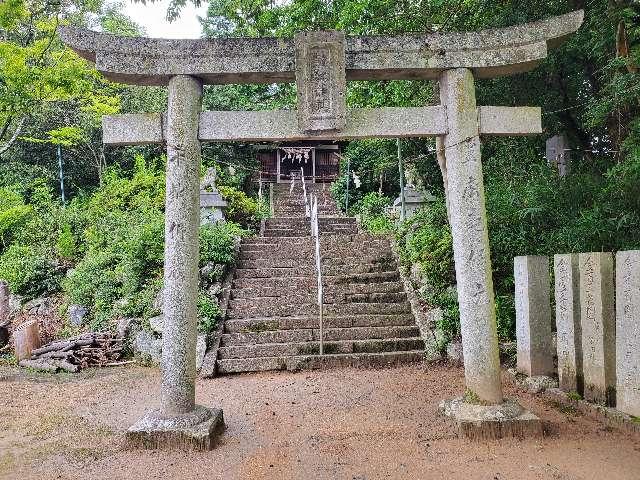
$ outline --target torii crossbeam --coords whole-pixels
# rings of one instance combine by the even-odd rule
[[[466,435],[497,435],[539,430],[541,425],[511,403],[503,403],[493,289],[480,150],[480,135],[528,135],[541,133],[541,110],[534,107],[497,107],[476,105],[474,78],[491,78],[530,71],[546,58],[549,49],[557,46],[582,25],[584,12],[579,11],[522,26],[471,33],[354,37],[333,31],[298,33],[293,39],[245,38],[174,40],[121,37],[72,28],[61,29],[62,40],[112,81],[138,85],[169,85],[168,113],[108,116],[103,119],[104,143],[115,145],[167,143],[164,318],[161,410],[149,413],[128,432],[135,444],[156,447],[167,444],[209,449],[213,435],[222,422],[222,411],[195,406],[195,358],[198,249],[200,141],[274,141],[311,139],[334,140],[405,137],[436,137],[447,197],[453,239],[467,391],[489,409],[502,409],[495,417],[503,420],[499,426],[469,420],[469,405],[459,400],[446,407],[457,419]],[[201,112],[202,84],[282,83],[297,82],[298,111],[223,112]],[[398,80],[437,80],[440,84],[441,106],[415,108],[347,109],[346,104],[346,82],[350,80]]]

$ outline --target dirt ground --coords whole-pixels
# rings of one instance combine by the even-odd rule
[[[439,401],[463,392],[463,371],[459,368],[444,366],[426,368],[417,366],[380,370],[335,370],[316,372],[251,374],[199,381],[197,387],[198,404],[223,407],[227,428],[215,450],[203,453],[126,450],[123,432],[150,406],[157,405],[159,378],[157,369],[135,367],[87,372],[80,377],[25,375],[10,369],[0,370],[0,478],[5,479],[307,479],[485,479],[492,480],[521,479],[640,479],[640,439],[610,429],[590,419],[506,387],[508,396],[514,396],[550,424],[551,433],[542,440],[471,443],[457,438],[451,425],[437,411]]]

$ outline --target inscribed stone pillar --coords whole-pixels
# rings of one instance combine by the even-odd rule
[[[554,372],[552,344],[549,269],[549,258],[545,256],[522,256],[514,258],[515,295],[516,311],[517,359],[517,370],[529,376],[551,376]]]
[[[633,416],[640,417],[640,251],[618,252],[616,259],[616,353],[617,401],[617,408],[622,411]]]
[[[493,287],[485,203],[478,120],[473,73],[467,69],[446,70],[440,77],[440,87],[441,101],[447,112],[449,133],[443,139],[447,168],[448,193],[461,324],[466,387],[482,401],[491,404],[501,404],[503,400],[500,373],[500,367]]]
[[[201,108],[202,86],[200,80],[187,76],[174,76],[169,83],[169,99],[167,119],[167,153],[164,288],[164,321],[162,359],[162,410],[165,415],[176,415],[189,412],[195,408],[196,344],[199,246],[198,228],[199,224],[199,176],[201,157],[200,144],[198,140],[198,127]]]
[[[583,363],[584,389],[584,398],[590,401],[611,405],[615,404],[615,341],[615,331],[613,257],[612,253],[587,253],[579,255],[580,273],[580,293]]]
[[[554,255],[555,292],[558,366],[559,386],[562,391],[583,393],[582,354],[580,312],[580,305],[579,266],[577,254]]]

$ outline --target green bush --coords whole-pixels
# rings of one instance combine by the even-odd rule
[[[19,234],[19,230],[25,225],[34,212],[33,207],[25,204],[22,197],[18,194],[6,188],[0,188],[0,241],[2,245],[0,247],[5,248],[9,246]]]
[[[153,300],[161,288],[164,250],[164,174],[159,165],[148,165],[137,158],[134,173],[130,177],[114,169],[105,172],[102,186],[89,196],[76,198],[73,204],[66,209],[66,219],[74,228],[67,228],[63,225],[61,235],[67,244],[71,244],[72,231],[79,232],[80,240],[77,245],[83,244],[84,249],[80,259],[63,283],[63,288],[69,302],[87,306],[90,310],[91,327],[96,329],[109,328],[113,320],[121,316],[134,316],[147,318],[154,314],[152,306]]]
[[[49,259],[41,252],[29,246],[14,245],[8,247],[0,257],[0,278],[6,280],[9,284],[11,291],[17,294],[32,298],[45,294],[57,291],[59,289],[62,276],[62,271]]]
[[[432,306],[441,308],[443,314],[442,318],[437,325],[438,332],[444,343],[439,347],[444,348],[448,342],[458,337],[460,332],[459,310],[456,291],[450,287],[455,284],[455,270],[451,232],[449,227],[444,199],[439,200],[420,210],[412,217],[401,224],[397,229],[396,238],[401,264],[408,269],[414,264],[418,265],[427,285],[422,285],[420,290],[424,300]]]
[[[228,205],[225,211],[225,218],[230,221],[238,224],[245,228],[251,229],[255,231],[259,227],[261,219],[266,217],[265,207],[256,200],[250,197],[242,191],[229,186],[219,186],[218,188],[222,196]]]
[[[201,267],[210,262],[227,265],[234,261],[234,249],[236,238],[247,234],[238,224],[231,222],[220,223],[220,222],[212,225],[206,225],[201,227],[199,236],[200,240],[200,265]]]
[[[59,234],[56,244],[56,250],[58,255],[61,259],[68,260],[74,260],[77,254],[77,245],[69,223],[65,223],[62,228]]]
[[[393,231],[394,225],[393,221],[386,215],[386,208],[390,205],[391,201],[389,198],[376,192],[372,192],[367,194],[352,207],[351,213],[359,215],[363,226],[368,232],[379,234],[389,233]]]
[[[221,311],[217,302],[209,297],[205,292],[200,292],[198,299],[198,333],[207,334],[215,330],[217,323],[221,316]]]

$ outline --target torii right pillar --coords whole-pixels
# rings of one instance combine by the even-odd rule
[[[455,419],[463,437],[481,439],[493,439],[505,437],[529,437],[542,435],[542,424],[537,417],[526,411],[514,401],[503,399],[495,307],[480,146],[480,128],[473,73],[470,69],[461,68],[444,71],[440,78],[441,104],[446,109],[448,132],[439,142],[444,149],[449,214],[452,233],[462,336],[466,391],[463,397],[443,402],[441,406],[445,413]]]

